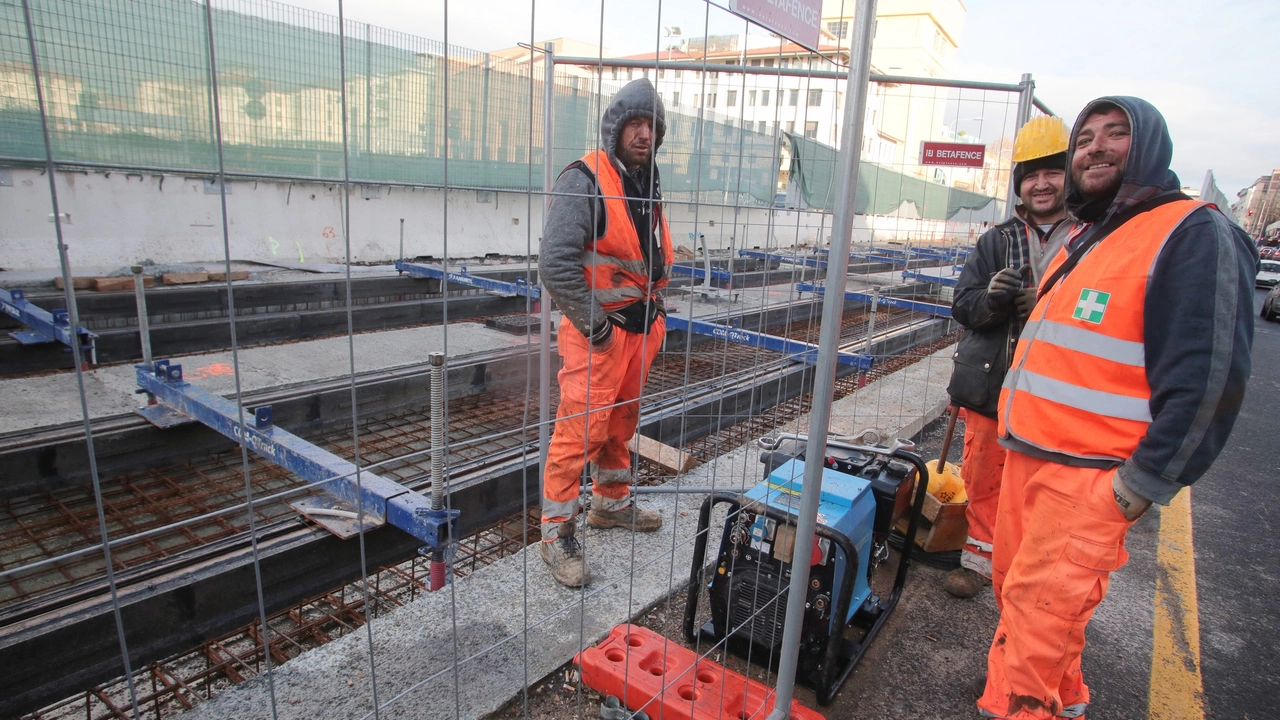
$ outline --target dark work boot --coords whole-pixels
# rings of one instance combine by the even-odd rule
[[[593,507],[587,514],[587,523],[591,528],[603,529],[619,527],[639,532],[652,532],[658,530],[662,524],[662,518],[659,512],[639,508],[633,500],[628,506],[614,511],[598,510]]]
[[[588,585],[591,581],[591,574],[583,556],[581,546],[575,535],[575,524],[573,519],[559,524],[556,538],[542,541],[539,549],[541,557],[548,566],[554,579],[567,587],[576,588]]]
[[[950,594],[958,598],[972,598],[983,588],[991,584],[991,580],[969,568],[961,567],[948,572],[943,584],[944,589]]]

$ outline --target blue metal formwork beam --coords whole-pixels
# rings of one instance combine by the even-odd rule
[[[15,289],[11,291],[0,289],[0,310],[32,330],[8,333],[22,345],[42,344],[54,342],[60,342],[70,347],[73,341],[73,333],[70,326],[68,313],[64,310],[47,311],[27,301],[23,290]],[[96,364],[96,339],[98,335],[82,327],[76,327],[74,335],[79,337],[80,348],[89,354],[90,363]]]
[[[523,278],[518,278],[515,283],[506,282],[469,274],[464,266],[461,272],[447,271],[439,267],[397,260],[395,264],[397,271],[409,273],[412,277],[431,279],[446,280],[450,284],[470,286],[491,293],[507,297],[521,296],[528,297],[536,301],[540,299],[540,289]]]
[[[776,336],[739,329],[721,324],[687,318],[675,315],[668,315],[666,319],[666,330],[681,330],[694,334],[705,335],[786,354],[794,359],[810,364],[816,364],[818,346],[811,344]],[[837,362],[842,365],[853,366],[864,372],[872,367],[873,357],[856,353],[839,352],[837,356]]]
[[[827,268],[827,262],[818,259],[782,255],[753,250],[744,250],[738,250],[739,256],[804,265],[823,269]]]
[[[877,301],[878,305],[900,308],[946,318],[952,318],[950,306],[914,301],[887,295],[879,295]],[[870,304],[873,298],[872,294],[850,291],[845,291],[844,299]],[[826,288],[805,282],[795,284],[798,292],[813,292],[820,295],[824,294]]]
[[[870,262],[885,263],[893,265],[904,265],[906,261],[902,258],[862,254],[851,254],[851,258],[869,261]]]
[[[694,267],[677,264],[672,266],[672,270],[673,274],[687,275],[699,279],[705,279],[707,275],[706,269],[702,267]],[[732,278],[732,273],[721,270],[711,269],[711,278],[716,281],[729,282]]]
[[[958,276],[949,276],[931,275],[914,271],[903,271],[903,279],[912,279],[930,283],[931,284],[938,284],[951,286],[955,286],[958,280]]]
[[[433,511],[428,498],[399,484],[361,469],[358,484],[355,465],[273,425],[270,407],[257,408],[253,416],[246,419],[243,439],[236,403],[194,386],[182,380],[181,366],[162,359],[150,366],[135,365],[138,386],[172,411],[176,411],[245,446],[310,483],[319,484],[322,490],[353,509],[360,503],[364,512],[378,523],[390,523],[434,549],[443,549],[451,539],[456,510]]]

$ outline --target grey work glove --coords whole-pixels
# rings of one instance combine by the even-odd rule
[[[1026,320],[1031,313],[1037,301],[1037,290],[1034,288],[1024,288],[1019,290],[1015,297],[1015,304],[1017,316],[1020,320]]]
[[[1144,514],[1151,504],[1151,500],[1144,498],[1130,488],[1121,480],[1118,470],[1113,476],[1112,485],[1113,495],[1118,506],[1125,518],[1131,522],[1136,520]]]
[[[1005,268],[992,276],[987,287],[987,305],[994,310],[1008,307],[1012,302],[1016,293],[1022,288],[1022,275],[1020,271],[1012,268]]]
[[[593,330],[589,338],[592,350],[599,352],[604,352],[611,348],[614,340],[613,324],[606,319],[602,324]]]

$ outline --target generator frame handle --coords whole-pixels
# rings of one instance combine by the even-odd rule
[[[882,611],[858,645],[848,662],[836,669],[843,633],[838,633],[827,645],[823,661],[828,677],[835,672],[831,682],[822,682],[817,690],[819,704],[829,705],[895,608],[901,596],[908,572],[918,527],[918,516],[922,510],[927,489],[928,470],[924,460],[917,455],[902,448],[882,449],[867,447],[871,452],[908,461],[916,469],[916,490],[903,549],[900,556],[893,587]],[[732,506],[728,518],[743,511],[744,497],[741,493],[717,492],[706,497],[700,508],[682,629],[686,640],[693,643],[697,636],[695,627],[699,596],[705,575],[705,560],[712,506],[726,503]],[[845,573],[833,610],[833,621],[843,630],[857,574],[855,570]],[[857,552],[848,538],[819,523],[815,527],[815,533],[839,546],[856,569]],[[793,517],[763,503],[759,506],[761,513],[779,522],[790,523]]]

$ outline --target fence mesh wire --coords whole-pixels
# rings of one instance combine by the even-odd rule
[[[210,175],[224,158],[227,174],[250,177],[525,191],[530,256],[544,159],[541,56],[503,57],[263,0],[214,0],[211,33],[204,4],[182,0],[31,0],[54,163]],[[728,248],[707,251],[702,294],[691,286],[672,291],[685,316],[750,327],[805,345],[795,353],[687,334],[663,349],[640,400],[642,421],[667,433],[702,465],[694,480],[740,491],[760,482],[754,439],[778,429],[814,432],[804,416],[814,402],[799,380],[820,332],[816,290],[796,291],[795,282],[815,279],[822,252],[800,255],[800,246],[824,246],[836,198],[832,180],[837,138],[838,90],[828,89],[824,105],[796,103],[824,97],[810,82],[744,76],[724,67],[723,102],[731,82],[773,119],[736,119],[711,112],[707,100],[669,106],[667,135],[658,158],[667,197],[688,203],[672,226],[692,240],[715,221],[732,225]],[[671,535],[661,543],[589,536],[588,554],[630,546],[610,583],[570,596],[553,593],[538,559],[523,549],[537,538],[537,497],[524,476],[519,510],[462,539],[451,558],[453,582],[429,619],[431,657],[418,666],[387,650],[395,623],[373,630],[392,609],[423,599],[425,561],[391,554],[360,569],[364,579],[300,597],[260,579],[237,586],[243,606],[262,605],[262,618],[238,629],[221,627],[197,647],[166,657],[138,648],[141,663],[69,700],[38,710],[37,717],[168,715],[200,705],[226,688],[289,659],[311,646],[342,641],[355,700],[378,673],[384,690],[353,713],[403,712],[425,690],[445,699],[431,708],[440,716],[470,717],[459,697],[478,693],[457,678],[485,663],[525,673],[521,716],[529,717],[530,687],[548,669],[515,652],[550,627],[560,633],[558,650],[595,641],[584,620],[612,596],[614,611],[591,622],[630,622],[638,600],[665,593],[668,611],[650,626],[677,640],[672,598],[684,584],[701,493],[662,501]],[[223,452],[106,476],[100,498],[81,487],[54,489],[2,506],[0,544],[23,548],[0,565],[0,615],[41,591],[88,592],[105,572],[104,544],[118,551],[111,562],[133,589],[191,556],[245,539],[251,498],[258,537],[278,537],[302,524],[284,504],[313,488],[264,457]],[[912,382],[936,385],[955,335],[940,314],[939,283],[902,283],[902,268],[953,275],[951,254],[881,256],[862,267],[853,289],[898,287],[897,299],[924,301],[906,309],[850,303],[837,333],[842,352],[871,354],[877,362],[869,376],[843,371],[837,385],[838,421],[852,425],[870,405],[877,421],[897,429],[922,415],[899,373],[915,367]],[[528,326],[526,338],[500,347],[511,355],[496,377],[459,342],[454,377],[477,378],[448,398],[447,462],[464,484],[499,465],[529,467],[536,462],[537,407],[555,409],[554,387],[541,397],[533,379],[541,338]],[[430,413],[417,395],[372,415],[355,389],[391,364],[358,352],[349,326],[340,374],[318,369],[314,382],[350,382],[350,400],[334,401],[351,419],[301,434],[315,445],[420,492],[426,489]],[[1002,187],[972,179],[970,191],[925,172],[912,160],[911,131],[900,130],[896,149],[877,153],[860,167],[855,213],[885,222],[882,239],[909,238],[921,225],[1002,216]],[[45,152],[21,2],[0,0],[0,161],[43,164]],[[617,86],[611,72],[575,65],[555,68],[552,168],[561,168],[600,143],[598,117]],[[903,128],[969,114],[945,89],[898,88]],[[445,321],[415,340],[445,350],[480,323],[447,286],[427,294],[443,301]],[[523,552],[522,587],[467,586],[467,576]],[[763,621],[778,630],[781,594],[757,597],[747,634]],[[773,211],[783,153],[802,200]],[[682,483],[695,475],[639,465],[636,484]],[[753,265],[730,253],[761,236],[773,255]],[[595,714],[579,683],[559,710],[585,717]],[[673,100],[678,70],[650,71],[659,92]],[[453,260],[447,216],[432,248],[447,266]],[[215,142],[210,67],[217,73],[222,141]],[[496,595],[508,605],[502,624],[478,615]],[[780,129],[784,92],[804,132]],[[724,641],[691,643],[702,657],[726,658]],[[977,100],[994,118],[1015,103],[1003,97]],[[771,685],[776,664],[756,652],[757,675]],[[114,621],[123,637],[145,624],[132,615]],[[232,205],[220,228],[233,237],[239,211]],[[193,361],[189,380],[206,389],[214,386]],[[711,291],[711,271],[740,275]],[[227,367],[253,364],[242,345]],[[721,395],[728,387],[743,391],[736,409]],[[99,510],[107,520],[100,534],[90,521]],[[274,699],[253,711],[277,716]],[[422,200],[448,206],[447,191]],[[711,522],[713,553],[723,519]],[[345,40],[346,68],[339,61],[340,31]],[[734,284],[758,272],[760,285]],[[1008,175],[997,151],[993,172]],[[237,313],[216,316],[234,329]],[[353,306],[348,272],[345,305]]]
[[[215,163],[202,4],[181,0],[132,0],[107,6],[90,0],[35,1],[32,6],[48,102],[55,161],[61,164],[208,172]],[[351,180],[355,182],[442,186],[447,133],[450,186],[521,190],[541,188],[541,173],[528,173],[529,164],[542,164],[542,72],[525,61],[507,59],[384,28],[347,21],[347,85]],[[219,0],[213,13],[227,173],[232,175],[341,181],[343,162],[337,17],[263,0]],[[701,190],[740,193],[763,203],[773,200],[774,141],[771,135],[735,127],[725,121],[672,114],[662,168],[666,187],[679,195]],[[20,4],[0,3],[0,159],[41,161],[43,149]],[[556,165],[561,167],[594,148],[601,99],[598,73],[560,70],[555,85]],[[528,113],[530,72],[535,72],[533,114]],[[447,108],[443,85],[449,75]]]

